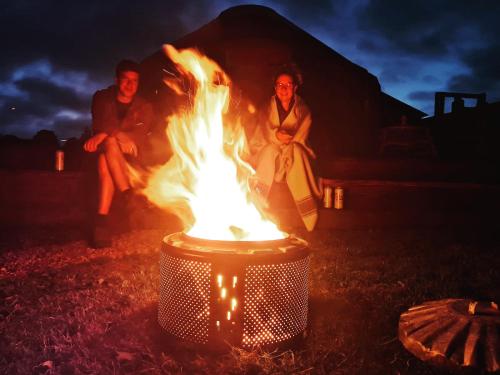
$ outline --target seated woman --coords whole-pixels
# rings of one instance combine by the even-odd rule
[[[321,193],[311,169],[310,158],[315,158],[314,151],[306,144],[312,122],[310,110],[301,97],[296,94],[298,87],[301,83],[301,76],[294,67],[285,66],[280,69],[274,79],[274,93],[261,115],[261,119],[250,142],[250,151],[256,154],[256,179],[254,188],[262,198],[267,199],[273,182],[286,182],[307,230],[312,231],[317,221],[318,215],[316,199],[320,197]]]

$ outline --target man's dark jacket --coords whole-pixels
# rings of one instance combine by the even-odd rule
[[[153,112],[151,104],[137,95],[134,98],[123,119],[119,121],[117,110],[117,86],[111,86],[107,88],[96,92],[93,97],[92,104],[92,128],[94,134],[103,132],[112,136],[121,131],[127,133],[136,144],[139,150],[139,155],[148,148],[148,136],[152,127],[153,117]]]

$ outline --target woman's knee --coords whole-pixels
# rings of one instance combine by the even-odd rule
[[[280,153],[280,149],[276,145],[270,144],[268,144],[261,150],[257,156],[256,161],[257,167],[261,166],[263,162],[264,163],[274,162],[274,161]]]
[[[268,144],[261,150],[260,155],[262,156],[277,155],[281,152],[280,147],[274,144]]]

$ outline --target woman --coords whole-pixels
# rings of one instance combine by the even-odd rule
[[[310,110],[303,100],[296,92],[301,82],[301,75],[292,67],[283,67],[276,75],[274,81],[275,96],[273,95],[262,113],[262,118],[250,143],[251,151],[256,154],[256,179],[255,188],[261,197],[267,199],[272,183],[286,181],[307,230],[312,231],[317,221],[318,215],[316,200],[321,194],[311,169],[309,158],[315,158],[315,154],[307,144],[307,140],[312,122]]]

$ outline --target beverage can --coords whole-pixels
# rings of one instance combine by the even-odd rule
[[[338,186],[336,186],[334,192],[334,208],[337,209],[343,209],[344,207],[344,190],[342,187]]]
[[[324,187],[323,204],[325,208],[331,208],[332,206],[332,192],[333,194],[332,187],[328,185]]]
[[[63,171],[64,169],[64,151],[60,150],[57,150],[55,154],[55,170],[58,171]]]

